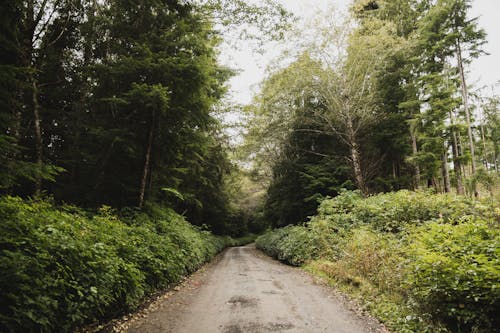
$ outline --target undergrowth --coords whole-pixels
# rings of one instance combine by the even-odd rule
[[[289,264],[302,265],[308,270],[327,279],[330,283],[359,300],[363,306],[395,332],[496,332],[500,326],[500,209],[495,201],[487,200],[480,202],[453,195],[439,195],[422,192],[401,191],[363,198],[356,192],[345,192],[336,198],[323,200],[316,215],[307,224],[274,230],[258,238],[256,242],[258,247],[270,255]]]
[[[92,323],[99,318],[110,317],[135,308],[144,297],[156,290],[178,282],[181,278],[197,269],[225,247],[247,242],[252,239],[234,240],[228,237],[215,236],[207,231],[199,230],[173,211],[151,205],[146,212],[126,210],[119,215],[108,207],[103,207],[96,213],[90,213],[73,206],[57,207],[48,200],[28,201],[9,196],[0,198],[0,332],[68,332],[81,325]]]

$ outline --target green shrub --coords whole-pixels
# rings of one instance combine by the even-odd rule
[[[500,326],[500,269],[499,265],[500,245],[500,210],[497,203],[488,199],[482,202],[450,194],[433,194],[425,192],[400,191],[363,198],[356,192],[344,192],[337,197],[324,200],[318,209],[318,214],[305,226],[277,229],[257,238],[257,246],[269,255],[294,265],[300,265],[309,261],[308,269],[326,277],[351,294],[361,298],[366,306],[392,330],[399,332],[496,332]]]
[[[259,236],[256,240],[256,248],[260,249],[273,258],[278,259],[280,254],[279,249],[280,240],[288,235],[288,230],[292,227],[286,227],[267,232],[263,235]]]
[[[272,232],[267,233],[256,240],[256,246],[271,256],[292,265],[298,266],[317,255],[318,249],[317,239],[314,234],[310,232],[306,227],[298,226],[289,226],[284,228],[278,229]]]
[[[368,282],[381,291],[394,291],[399,288],[399,282],[401,278],[403,267],[404,255],[401,248],[401,242],[394,235],[377,232],[368,226],[363,226],[353,230],[346,235],[343,243],[342,254],[336,262],[341,268],[352,276],[356,276]]]
[[[48,201],[24,201],[18,198],[1,197],[0,205],[0,332],[68,332],[76,327],[106,316],[111,316],[136,307],[142,298],[156,289],[178,282],[182,276],[192,272],[226,246],[231,241],[197,229],[171,210],[151,206],[148,214],[129,210],[123,219],[118,218],[109,207],[104,207],[95,215],[70,206],[58,208]]]
[[[396,233],[402,231],[409,226],[418,225],[428,221],[439,220],[445,222],[454,221],[465,215],[472,215],[498,219],[499,217],[489,206],[465,197],[451,194],[432,194],[428,192],[415,192],[404,190],[396,192],[392,192],[376,195],[363,199],[355,192],[344,192],[337,197],[324,200],[318,209],[318,215],[313,218],[313,222],[319,219],[324,219],[336,225],[340,228],[349,228],[361,225],[369,225],[377,230]]]
[[[409,264],[409,272],[406,279],[408,292],[421,310],[428,313],[435,319],[445,323],[453,332],[491,332],[500,326],[500,234],[498,228],[483,220],[468,217],[454,225],[435,222],[419,228],[412,237],[413,242],[408,246]]]

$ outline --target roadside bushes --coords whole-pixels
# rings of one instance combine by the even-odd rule
[[[200,231],[171,210],[151,206],[148,213],[130,211],[120,218],[105,206],[95,215],[71,206],[57,208],[49,201],[27,201],[9,196],[0,198],[0,332],[67,332],[81,325],[134,308],[144,296],[157,289],[179,281],[181,277],[197,269],[231,242],[230,238],[217,237],[206,231]]]
[[[417,192],[401,191],[362,198],[357,192],[345,192],[336,198],[323,200],[317,213],[306,225],[275,230],[257,239],[257,246],[274,257],[294,265],[307,263],[306,268],[326,277],[347,292],[361,299],[364,305],[391,329],[398,332],[498,332],[500,313],[500,210],[491,204],[478,202],[463,197]]]
[[[414,192],[406,190],[391,192],[364,198],[356,191],[345,191],[335,198],[323,200],[318,209],[318,214],[311,220],[323,219],[332,222],[342,228],[350,228],[362,225],[368,225],[380,231],[397,233],[403,231],[408,226],[415,226],[431,220],[440,220],[445,223],[458,220],[465,215],[480,216],[499,219],[499,215],[489,206],[462,196],[447,194],[434,194],[427,192]]]
[[[265,234],[256,239],[256,246],[271,256],[279,260],[284,261],[292,265],[299,266],[308,260],[314,258],[318,251],[316,235],[308,231],[307,228],[299,226],[289,226]]]
[[[493,226],[485,220],[469,217],[464,218],[455,225],[445,224],[434,222],[417,229],[412,236],[412,241],[407,247],[408,251],[409,265],[404,282],[411,297],[417,304],[423,312],[431,314],[433,319],[441,321],[454,332],[468,332],[473,331],[492,332],[500,328],[500,235],[498,226]]]

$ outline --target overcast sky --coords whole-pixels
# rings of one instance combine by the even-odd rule
[[[473,0],[472,17],[479,17],[479,25],[485,29],[488,35],[488,43],[485,48],[490,55],[484,56],[473,63],[470,69],[469,80],[476,87],[495,85],[500,79],[500,39],[498,35],[500,31],[500,0]],[[265,76],[265,70],[274,57],[278,56],[279,52],[275,46],[268,46],[268,52],[261,56],[253,53],[248,49],[244,48],[240,51],[224,50],[222,57],[223,62],[234,68],[239,68],[242,72],[231,80],[231,98],[236,102],[243,104],[249,103],[254,93],[258,91],[258,85]],[[333,5],[337,8],[345,9],[352,0],[279,0],[283,5],[297,16],[306,20],[311,18],[319,11]],[[498,84],[495,89],[495,93],[500,93],[500,87]],[[491,94],[489,87],[485,92]]]

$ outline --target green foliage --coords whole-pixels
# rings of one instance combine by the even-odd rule
[[[0,331],[7,332],[31,331],[52,332],[67,332],[80,325],[134,308],[144,296],[159,288],[165,287],[179,281],[181,277],[194,271],[233,241],[228,238],[217,237],[206,231],[198,230],[173,211],[155,206],[148,207],[148,213],[126,210],[120,219],[110,207],[103,206],[96,215],[72,206],[57,208],[49,201],[26,201],[13,197],[2,197],[0,201],[0,300]]]
[[[325,112],[325,104],[314,91],[314,75],[310,72],[313,68],[317,70],[321,66],[305,52],[289,66],[275,73],[264,83],[262,92],[255,104],[247,109],[251,112],[245,148],[250,151],[255,172],[270,179],[264,206],[264,218],[275,226],[283,226],[300,223],[315,212],[319,200],[328,195],[336,195],[341,188],[351,186],[348,164],[344,158],[348,151],[341,139],[331,135],[331,130],[325,128],[325,121],[322,116]]]
[[[314,234],[310,233],[306,227],[298,226],[288,226],[265,234],[256,239],[256,243],[257,247],[275,258],[295,266],[299,266],[315,256],[318,252],[317,243],[317,239]]]
[[[323,201],[318,209],[318,215],[312,219],[326,219],[333,222],[341,228],[349,228],[359,225],[369,225],[378,230],[388,232],[400,232],[411,226],[421,224],[428,221],[441,219],[445,222],[456,221],[464,215],[477,215],[498,218],[489,205],[461,196],[449,194],[432,194],[428,192],[404,190],[376,195],[363,199],[357,194],[350,192],[344,192],[340,195],[332,199],[327,199]]]
[[[360,299],[365,306],[391,329],[398,332],[494,332],[498,326],[500,267],[499,255],[500,229],[500,210],[496,202],[477,202],[461,196],[402,191],[376,195],[363,199],[358,192],[343,191],[338,197],[324,200],[307,225],[277,229],[259,237],[256,242],[258,247],[270,255],[293,265],[307,264],[308,269],[326,278],[343,290]]]
[[[222,131],[219,104],[227,91],[226,82],[234,72],[218,63],[219,47],[226,26],[249,37],[277,38],[285,30],[291,16],[275,0],[252,4],[237,0],[180,1],[136,0],[125,1],[13,0],[2,6],[0,18],[0,193],[25,197],[40,192],[48,193],[58,200],[93,209],[104,204],[114,207],[142,206],[144,201],[161,203],[184,215],[195,225],[208,225],[210,230],[220,234],[232,232],[239,226],[229,226],[234,214],[230,206],[225,181],[233,166],[228,156],[228,140]]]
[[[430,315],[434,319],[442,321],[454,332],[491,332],[499,328],[500,322],[500,234],[498,224],[492,224],[484,220],[466,216],[454,225],[434,222],[418,228],[412,236],[412,241],[408,247],[409,266],[406,279],[407,291],[422,310]]]

